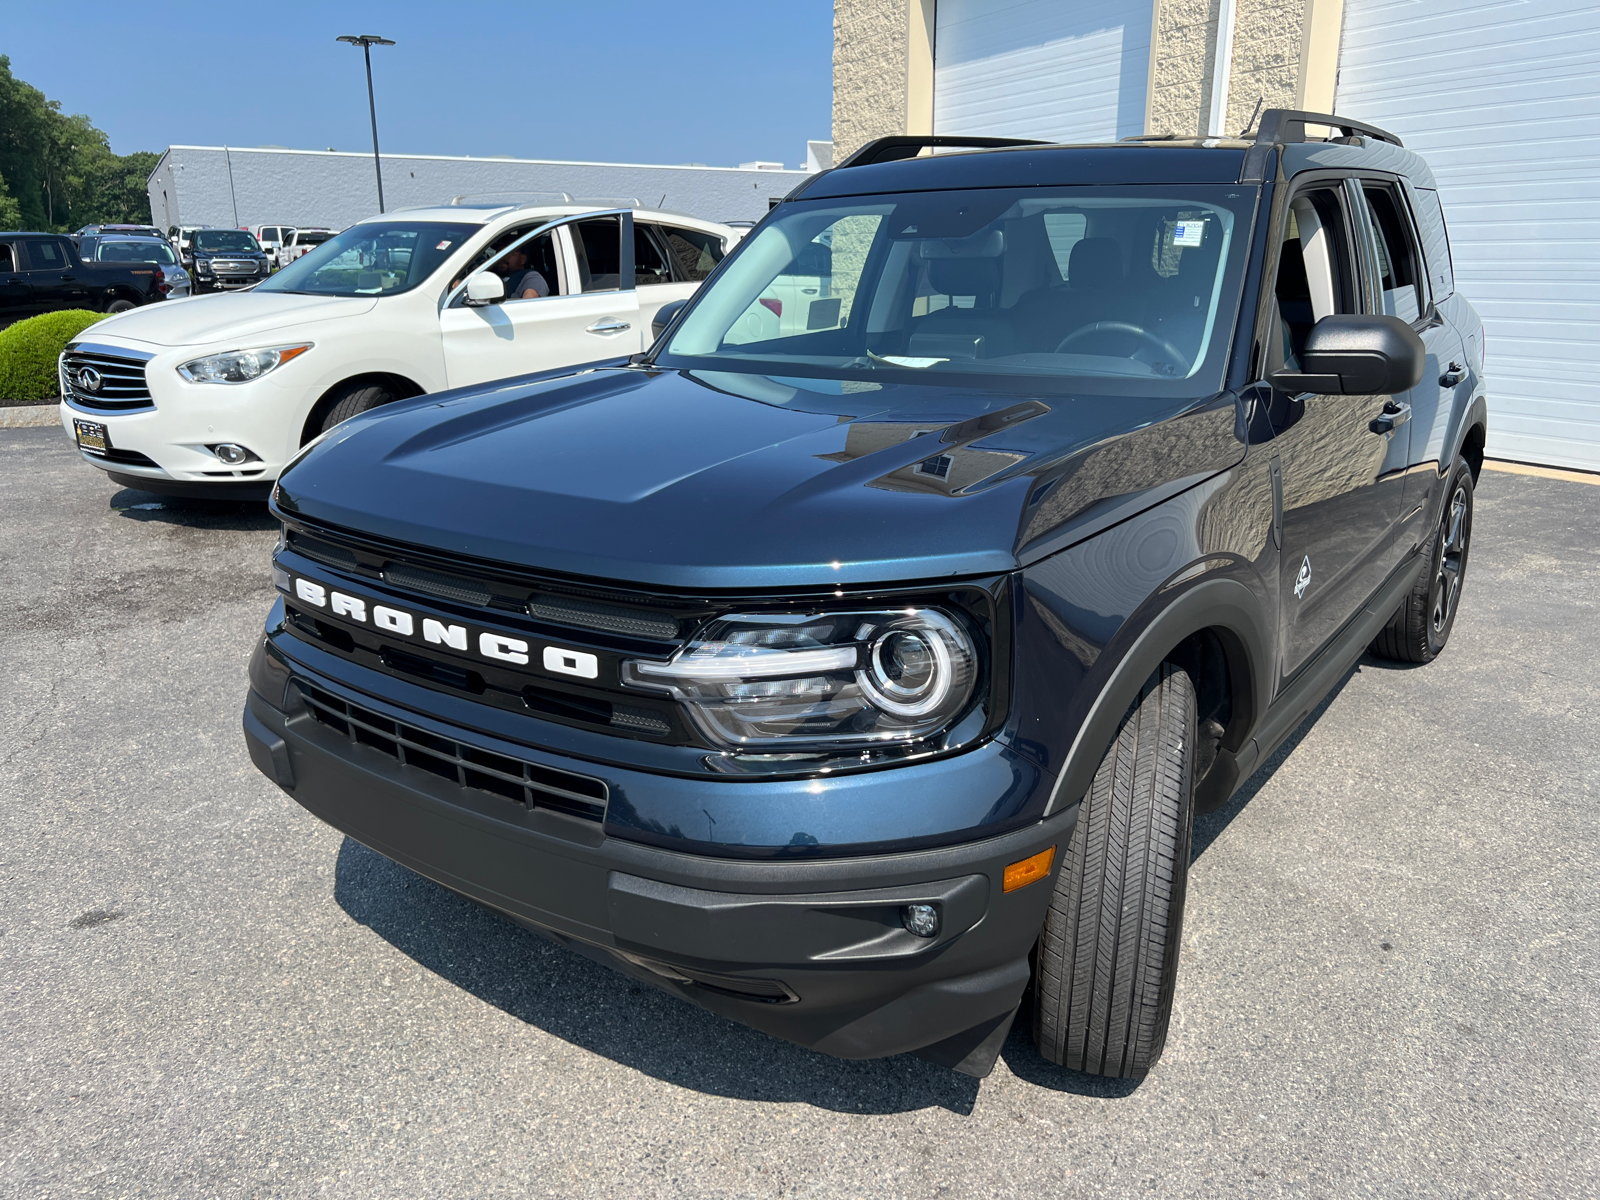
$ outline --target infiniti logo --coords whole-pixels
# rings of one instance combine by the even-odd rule
[[[90,366],[83,366],[78,369],[76,376],[76,381],[79,386],[87,391],[96,393],[100,391],[103,382],[101,374],[94,368]]]

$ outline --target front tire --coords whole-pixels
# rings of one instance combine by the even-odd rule
[[[1196,742],[1196,697],[1188,674],[1165,663],[1148,680],[1128,712],[1084,799],[1038,945],[1033,1036],[1046,1059],[1078,1071],[1124,1078],[1143,1078],[1163,1052],[1171,1013],[1191,845],[1194,747]]]
[[[324,433],[354,416],[398,399],[388,388],[378,384],[356,382],[339,386],[328,398],[326,411],[316,433]]]
[[[1459,460],[1448,479],[1442,512],[1432,540],[1431,552],[1426,556],[1411,591],[1369,647],[1371,654],[1391,660],[1424,664],[1433,661],[1446,646],[1457,613],[1470,545],[1473,512],[1474,480],[1469,464]]]

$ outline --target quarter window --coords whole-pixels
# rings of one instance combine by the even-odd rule
[[[667,244],[680,279],[687,282],[703,281],[724,257],[723,241],[720,236],[708,232],[680,227],[663,227]]]
[[[1421,240],[1431,286],[1435,297],[1442,300],[1454,293],[1453,268],[1446,227],[1437,190],[1417,189],[1413,192],[1417,203],[1417,214],[1421,228]]]
[[[1419,258],[1410,222],[1391,187],[1367,185],[1363,187],[1375,251],[1382,312],[1409,322],[1416,322],[1425,306],[1424,295],[1420,285]]]

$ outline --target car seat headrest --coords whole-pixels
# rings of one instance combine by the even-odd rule
[[[1074,288],[1091,288],[1109,281],[1120,281],[1124,275],[1121,248],[1112,238],[1082,238],[1072,247],[1068,263],[1068,284]]]
[[[923,240],[920,244],[922,257],[926,260],[951,258],[998,257],[1003,254],[1005,246],[1003,230],[986,230],[966,238],[940,238]]]
[[[933,260],[929,265],[931,283],[938,292],[953,296],[973,296],[984,298],[992,295],[998,290],[1000,282],[1000,259],[991,257],[976,258],[942,258]]]

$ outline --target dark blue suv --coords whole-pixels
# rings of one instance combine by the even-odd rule
[[[1271,110],[1253,139],[1065,146],[954,138],[885,138],[805,183],[754,230],[641,356],[398,402],[335,428],[281,476],[272,503],[285,528],[273,570],[281,593],[252,662],[245,730],[254,762],[308,810],[381,853],[617,970],[772,1034],[842,1057],[914,1053],[983,1076],[1025,1001],[1042,1054],[1081,1071],[1140,1077],[1161,1054],[1172,1004],[1193,814],[1222,804],[1365,651],[1425,663],[1446,645],[1459,601],[1486,427],[1480,322],[1454,285],[1441,209],[1429,168],[1386,132],[1333,116]]]

